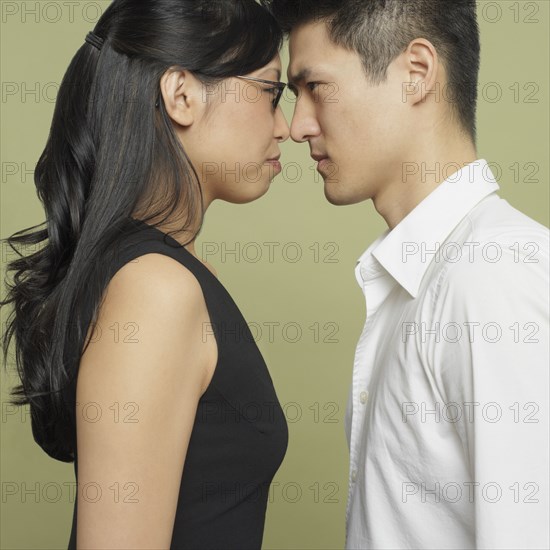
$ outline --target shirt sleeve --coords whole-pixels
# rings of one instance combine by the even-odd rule
[[[458,264],[445,266],[434,301],[432,321],[441,336],[428,350],[428,359],[442,395],[453,405],[457,420],[453,425],[461,438],[471,477],[464,492],[472,501],[476,548],[549,548],[549,427],[548,416],[549,386],[549,294],[548,239],[537,234],[532,238],[515,239],[486,246],[478,244],[479,253]]]

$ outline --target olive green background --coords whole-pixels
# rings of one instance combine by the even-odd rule
[[[215,202],[208,211],[196,248],[198,254],[214,250],[207,258],[253,328],[289,422],[289,447],[284,461],[274,479],[268,508],[263,547],[267,549],[343,548],[348,471],[348,453],[343,420],[356,343],[366,316],[363,296],[354,276],[355,260],[386,227],[370,202],[340,208],[328,204],[307,144],[297,144],[289,140],[281,146],[285,170],[273,182],[268,194],[247,206]],[[500,167],[501,196],[525,213],[548,227],[549,207],[549,105],[549,2],[482,2],[477,6],[483,44],[478,115],[478,154]],[[40,13],[23,18],[24,2],[2,2],[1,74],[2,88],[1,164],[1,238],[44,220],[44,213],[35,193],[32,171],[45,144],[53,112],[56,89],[73,55],[100,14],[96,7],[106,8],[110,2],[80,2],[72,15],[64,2],[40,2]],[[14,382],[2,374],[1,467],[1,548],[67,548],[73,509],[73,465],[52,460],[33,442],[29,417],[24,410],[13,411],[6,403],[6,391]],[[294,109],[290,94],[286,94],[281,105],[289,123]],[[11,253],[2,248],[2,276]],[[283,54],[284,73],[289,63],[286,45]],[[22,94],[24,87],[39,92]],[[237,257],[229,251],[240,246]],[[270,245],[274,251],[273,262],[269,256]],[[37,2],[26,2],[30,10]],[[303,256],[294,262],[298,250]]]

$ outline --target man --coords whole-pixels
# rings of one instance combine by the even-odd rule
[[[307,142],[325,180],[324,194],[333,205],[348,205],[370,199],[389,227],[359,258],[355,273],[368,305],[366,322],[357,347],[345,423],[350,453],[349,493],[346,517],[346,548],[549,548],[548,532],[549,240],[548,229],[515,209],[497,194],[499,188],[488,163],[477,155],[475,116],[480,47],[474,0],[318,0],[264,0],[289,36],[290,63],[288,71],[289,86],[297,95],[290,136],[297,142]]]

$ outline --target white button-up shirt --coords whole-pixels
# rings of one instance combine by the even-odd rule
[[[366,322],[357,346],[344,426],[350,451],[349,492],[346,515],[346,549],[392,549],[549,548],[549,276],[549,231],[498,196],[499,187],[486,161],[480,158],[446,179],[391,231],[387,230],[360,256],[354,273],[366,299]]]

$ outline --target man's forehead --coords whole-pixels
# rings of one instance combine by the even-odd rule
[[[289,65],[287,71],[288,82],[297,82],[309,78],[312,73],[325,72],[333,72],[337,67],[342,48],[333,43],[328,37],[326,23],[322,21],[302,23],[291,31],[289,42]],[[318,34],[323,33],[323,40],[319,39]]]

